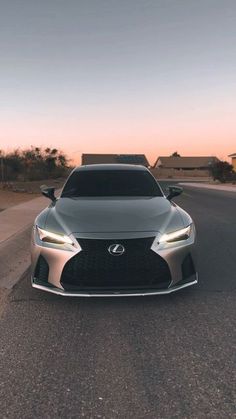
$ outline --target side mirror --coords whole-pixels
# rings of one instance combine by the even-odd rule
[[[167,199],[170,200],[175,197],[180,195],[183,191],[183,188],[176,186],[171,186],[167,189],[169,190],[169,194],[167,195]]]
[[[52,202],[56,201],[56,198],[54,192],[55,194],[55,188],[53,187],[47,187],[44,185],[42,186],[41,187],[41,191],[44,196],[50,199],[51,199]]]

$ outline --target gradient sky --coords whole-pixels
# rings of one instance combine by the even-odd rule
[[[10,150],[14,147],[23,147],[31,145],[53,146],[64,150],[78,162],[82,152],[146,153],[152,163],[160,155],[168,155],[176,150],[183,155],[216,155],[222,159],[236,151],[236,0],[52,0],[0,0],[0,149]]]

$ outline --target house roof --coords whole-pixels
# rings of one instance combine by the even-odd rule
[[[169,168],[193,168],[191,169],[200,168],[206,168],[208,167],[217,161],[218,161],[217,157],[212,156],[196,157],[166,157],[162,156],[157,159],[155,166],[156,167],[158,162],[160,162],[162,167]]]
[[[97,164],[118,164],[116,163],[125,164],[131,164],[142,165],[148,167],[149,163],[145,155],[143,154],[82,154],[82,165]]]
[[[236,157],[236,153],[234,153],[229,155],[227,156],[229,157]]]

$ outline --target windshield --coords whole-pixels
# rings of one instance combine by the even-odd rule
[[[73,172],[66,183],[61,195],[61,197],[104,197],[125,196],[129,197],[138,196],[163,196],[163,195],[158,184],[153,177],[148,171],[134,170],[88,170],[84,171],[77,171]]]

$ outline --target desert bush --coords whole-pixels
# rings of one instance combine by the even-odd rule
[[[69,161],[66,155],[60,150],[53,148],[47,148],[35,147],[31,147],[23,150],[17,149],[9,153],[4,153],[0,151],[1,169],[1,179],[4,181],[23,180],[39,180],[47,178],[56,178],[66,176],[69,165]]]
[[[212,165],[211,169],[212,175],[214,180],[217,180],[223,183],[230,181],[236,180],[236,174],[233,170],[233,166],[226,161],[219,161]]]

